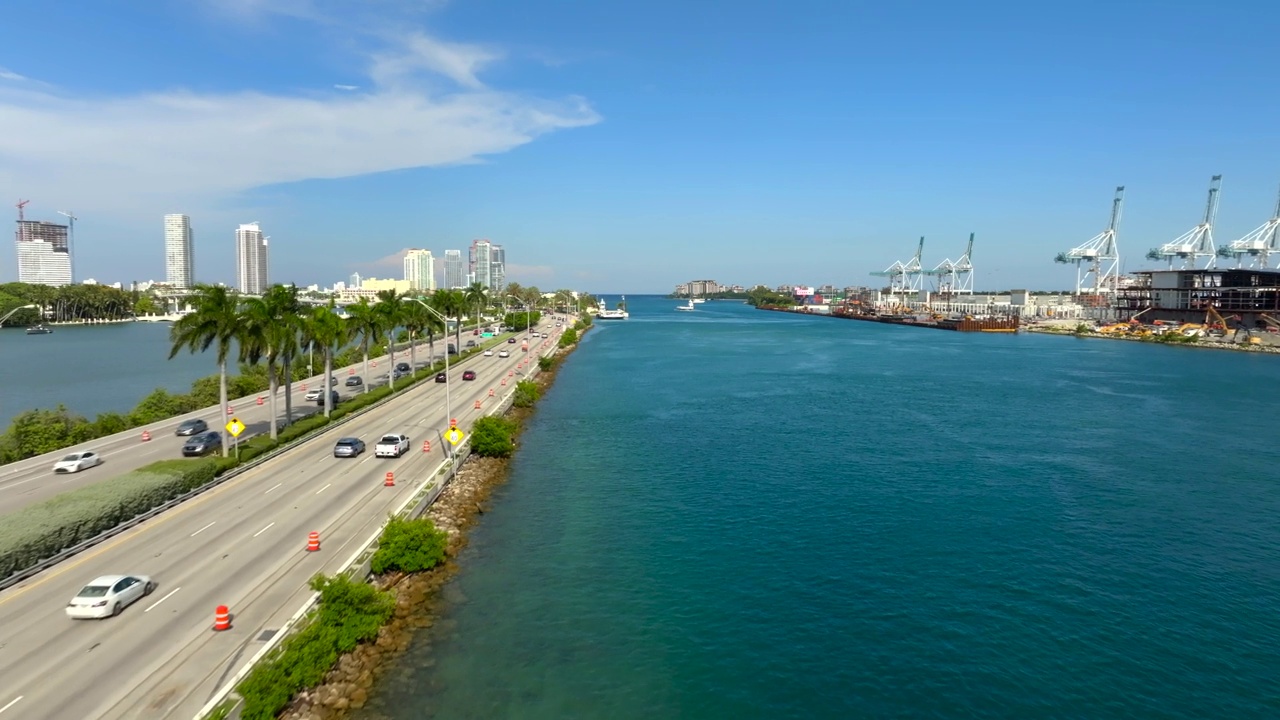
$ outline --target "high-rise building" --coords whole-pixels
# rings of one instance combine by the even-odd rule
[[[71,259],[68,238],[68,226],[40,221],[18,220],[15,247],[17,254],[18,282],[56,286],[72,283]]]
[[[164,226],[166,269],[166,282],[171,286],[179,288],[190,288],[194,283],[193,231],[190,224],[190,218],[183,214],[166,214],[164,218]]]
[[[505,250],[503,246],[499,245],[492,245],[491,256],[490,281],[489,286],[492,292],[499,293],[503,291],[506,287],[505,262]]]
[[[348,286],[357,289],[361,287],[362,278],[358,272],[354,273],[350,276]]]
[[[467,284],[460,250],[445,250],[444,259],[444,288],[449,289],[456,289],[465,287]]]
[[[268,248],[268,238],[260,231],[259,223],[241,224],[236,232],[236,250],[238,287],[243,294],[260,295],[269,287]]]
[[[403,260],[404,268],[404,280],[408,281],[412,290],[421,291],[432,291],[436,290],[435,275],[435,263],[431,251],[419,249],[410,249]]]
[[[477,282],[488,288],[492,287],[491,279],[492,245],[488,240],[478,239],[471,244],[469,255],[469,269],[474,278],[473,282]]]

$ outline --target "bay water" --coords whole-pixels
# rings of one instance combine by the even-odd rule
[[[510,480],[495,496],[459,560],[462,570],[445,589],[445,611],[377,685],[360,718],[620,718],[887,717],[1272,718],[1280,716],[1280,498],[1270,396],[1280,373],[1280,358],[1102,340],[956,333],[757,311],[739,303],[712,301],[680,314],[673,299],[630,298],[631,320],[597,324],[566,364],[523,435]]]

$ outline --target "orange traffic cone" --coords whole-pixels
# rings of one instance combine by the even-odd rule
[[[320,550],[320,544],[319,533],[315,531],[309,533],[308,542],[306,549],[309,552],[315,552]]]
[[[258,396],[256,400],[256,405],[260,406],[264,405],[264,400],[262,396]]]
[[[213,626],[213,630],[218,631],[223,631],[231,629],[229,609],[224,605],[220,605],[216,607],[215,616],[215,622]]]
[[[228,404],[226,411],[228,415],[232,415],[234,414],[234,410],[232,406]]]
[[[151,440],[151,436],[148,430],[143,430],[141,437],[141,441],[146,442]]]
[[[477,399],[474,404],[474,409],[481,409],[481,401]]]
[[[423,452],[431,452],[431,444],[429,440],[425,440],[423,444]]]
[[[385,476],[384,486],[391,487],[395,485],[394,478],[394,472],[388,471]]]

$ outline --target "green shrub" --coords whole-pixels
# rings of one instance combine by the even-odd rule
[[[569,328],[564,331],[559,340],[559,347],[563,348],[568,347],[574,344],[578,341],[578,332],[576,328]]]
[[[548,371],[555,365],[555,358],[547,356],[541,356],[538,361],[538,366],[541,371]]]
[[[514,437],[517,426],[515,422],[506,418],[494,416],[487,416],[478,419],[473,426],[471,437],[471,447],[473,452],[483,457],[510,457],[515,448]]]
[[[341,655],[354,649],[360,642],[372,639],[394,612],[394,599],[391,594],[343,575],[328,577],[319,574],[311,582],[311,587],[320,593],[319,608],[305,628],[284,640],[278,648],[255,666],[236,689],[245,702],[240,715],[243,720],[272,720],[299,691],[319,684]]]
[[[211,457],[198,460],[171,460],[161,461],[108,480],[61,494],[43,502],[26,507],[0,518],[0,578],[26,568],[137,516],[178,496],[213,480],[221,464]]]
[[[513,404],[515,407],[526,408],[532,407],[539,398],[539,390],[537,385],[533,381],[527,380],[520,380],[516,386],[513,398]]]
[[[447,534],[436,528],[430,519],[422,518],[411,520],[392,518],[385,527],[378,541],[378,548],[371,560],[371,570],[375,575],[395,571],[410,573],[428,570],[443,562],[446,554]]]

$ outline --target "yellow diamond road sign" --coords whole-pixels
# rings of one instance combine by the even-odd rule
[[[445,435],[446,439],[452,444],[456,446],[464,437],[466,435],[459,429],[455,427],[449,430]]]
[[[245,429],[245,425],[237,418],[233,418],[226,426],[227,431],[234,437],[238,437]]]

